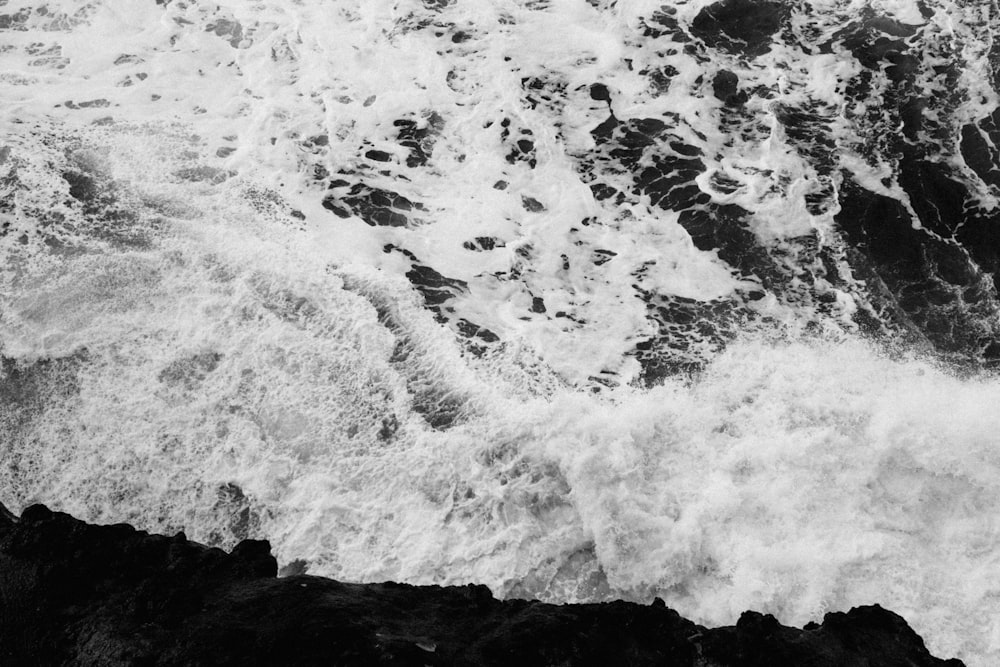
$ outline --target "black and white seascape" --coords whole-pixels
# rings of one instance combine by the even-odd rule
[[[661,599],[697,623],[724,626],[752,608],[796,626],[857,605],[878,603],[904,616],[935,655],[959,657],[972,667],[1000,664],[1000,88],[1000,7],[995,0],[115,0],[0,0],[0,502],[17,511],[38,501],[96,523],[122,522],[227,548],[248,537],[269,539],[280,565],[347,581],[488,585],[495,595],[559,602]]]

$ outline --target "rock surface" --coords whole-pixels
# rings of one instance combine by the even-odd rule
[[[172,537],[150,535],[126,525],[94,526],[37,504],[25,510],[19,520],[0,506],[0,661],[5,665],[314,665],[670,665],[959,666],[961,661],[932,658],[918,635],[900,617],[876,605],[826,615],[822,623],[799,629],[782,626],[771,616],[746,611],[734,627],[706,629],[683,618],[657,600],[651,607],[624,602],[559,606],[521,600],[497,601],[484,586],[450,587],[344,583],[305,575],[276,578],[277,566],[266,542],[244,540],[229,554],[188,541],[182,533]]]

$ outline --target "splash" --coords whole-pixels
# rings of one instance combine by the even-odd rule
[[[988,256],[930,214],[906,175],[911,163],[944,165],[979,213],[963,229],[986,230],[1000,191],[992,176],[996,7],[984,3],[842,2],[774,3],[774,32],[755,40],[714,39],[699,2],[480,2],[10,2],[0,5],[3,146],[0,150],[0,355],[0,487],[13,508],[40,501],[99,523],[121,521],[222,546],[266,536],[282,564],[348,580],[488,584],[497,594],[565,601],[660,598],[700,623],[726,624],[750,607],[799,625],[830,610],[877,602],[903,614],[936,652],[985,666],[1000,658],[999,488],[1000,383],[986,370],[999,321]],[[920,238],[921,275],[878,249],[878,228],[861,220],[873,207]],[[929,98],[910,132],[915,91]],[[913,44],[929,53],[924,62],[906,59]]]

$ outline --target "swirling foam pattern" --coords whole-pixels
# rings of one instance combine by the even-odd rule
[[[994,276],[1000,268],[999,7],[991,0],[728,0],[711,5],[701,0],[263,0],[259,2],[0,0],[0,356],[0,487],[9,506],[42,501],[91,521],[124,521],[226,547],[247,536],[266,537],[288,567],[349,580],[488,584],[497,594],[563,601],[660,598],[700,623],[725,624],[750,607],[798,625],[831,610],[877,601],[904,615],[937,653],[988,666],[1000,660],[1000,389],[991,369],[1000,355],[1000,308]]]

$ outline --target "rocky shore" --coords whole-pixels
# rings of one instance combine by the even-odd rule
[[[126,525],[96,526],[34,504],[18,518],[0,506],[0,663],[7,665],[527,665],[828,666],[960,666],[962,662],[931,657],[920,638],[901,617],[876,605],[827,614],[821,624],[809,623],[802,629],[781,626],[772,616],[747,611],[734,626],[708,629],[685,619],[658,600],[648,606],[629,603],[554,605],[522,600],[496,600],[484,586],[449,587],[346,583],[305,575],[277,578],[277,564],[266,541],[245,540],[230,553],[191,542],[182,533],[171,537],[151,535]]]

